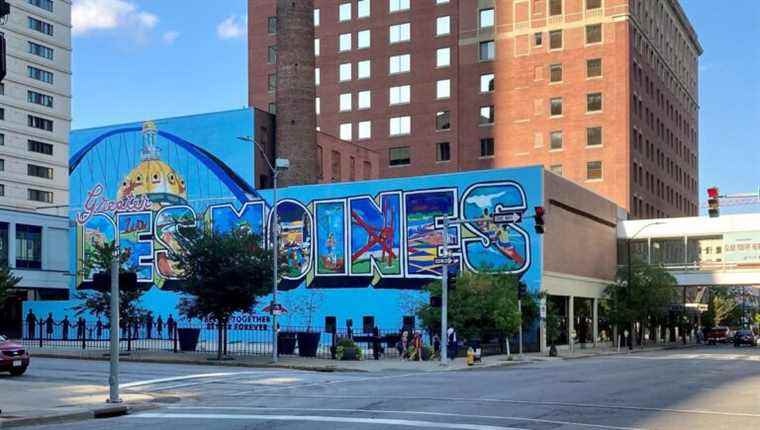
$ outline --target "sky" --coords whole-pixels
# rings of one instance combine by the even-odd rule
[[[74,0],[72,13],[73,27],[73,129],[189,114],[241,108],[247,105],[247,79],[246,0]],[[680,0],[696,31],[705,52],[700,59],[700,198],[704,200],[705,188],[715,185],[724,193],[754,192],[760,187],[760,99],[760,0]],[[760,204],[737,209],[760,211]]]

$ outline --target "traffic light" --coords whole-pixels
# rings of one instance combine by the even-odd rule
[[[544,227],[544,207],[538,206],[533,209],[535,209],[535,214],[534,218],[535,224],[535,230],[537,234],[543,234],[545,230]]]
[[[527,295],[527,286],[524,282],[519,282],[518,285],[518,299],[522,299],[526,297]]]
[[[708,197],[708,209],[709,217],[719,217],[719,189],[716,187],[712,187],[707,189]]]
[[[449,291],[452,291],[456,289],[457,275],[457,274],[453,272],[449,272],[448,275],[448,282],[447,287]]]

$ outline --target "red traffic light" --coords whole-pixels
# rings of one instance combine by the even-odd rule
[[[534,222],[535,230],[537,234],[544,234],[544,211],[545,213],[544,207],[540,206],[533,207],[535,211]]]
[[[719,197],[719,189],[716,187],[711,187],[707,189],[707,191],[708,197],[714,199]]]
[[[542,217],[544,214],[544,207],[540,206],[538,206],[534,208],[535,210],[535,215],[538,217]]]

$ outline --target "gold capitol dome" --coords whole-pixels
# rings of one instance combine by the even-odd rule
[[[156,204],[187,204],[187,190],[185,180],[170,166],[160,159],[160,150],[156,145],[157,127],[153,121],[144,122],[142,129],[143,145],[141,152],[141,162],[125,176],[119,188],[117,197],[120,201],[123,197],[145,195]]]

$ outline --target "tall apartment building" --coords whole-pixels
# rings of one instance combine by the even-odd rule
[[[10,0],[11,12],[0,30],[5,35],[7,47],[7,75],[0,87],[0,207],[27,210],[68,204],[68,138],[70,130],[71,110],[71,2],[67,0]]]
[[[321,132],[358,143],[379,153],[381,178],[466,170],[540,164],[611,199],[637,217],[695,215],[698,210],[697,60],[702,51],[694,30],[676,0],[314,0],[314,40],[317,125]],[[249,103],[269,112],[276,110],[278,35],[275,0],[249,0]]]

